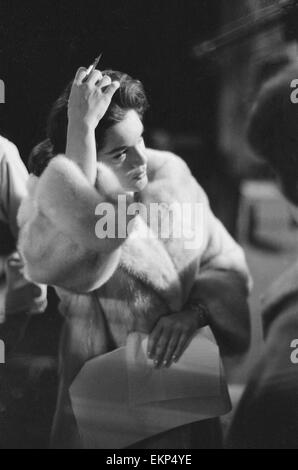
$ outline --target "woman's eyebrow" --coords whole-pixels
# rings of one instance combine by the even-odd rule
[[[123,147],[120,147],[113,149],[107,153],[109,154],[107,155],[111,155],[111,154],[120,152],[125,150],[129,147],[125,146],[121,146]]]
[[[123,146],[113,149],[106,154],[111,155],[115,153],[121,152],[128,149],[128,146]],[[143,125],[142,128],[142,132],[140,138],[142,138],[145,132],[145,129]]]

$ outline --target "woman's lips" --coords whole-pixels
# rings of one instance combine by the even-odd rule
[[[135,180],[139,180],[144,179],[147,175],[147,171],[146,169],[144,170],[137,172],[139,173],[134,174],[133,179]]]

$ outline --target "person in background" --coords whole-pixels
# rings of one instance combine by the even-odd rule
[[[9,253],[16,248],[16,242],[18,234],[17,219],[17,214],[21,201],[27,193],[26,188],[28,177],[28,173],[25,166],[22,161],[16,146],[4,138],[0,136],[0,195],[0,207],[1,241],[0,245],[1,255]]]
[[[298,260],[293,267],[274,283],[265,296],[264,300],[263,317],[266,337],[262,355],[249,381],[248,385],[233,422],[226,446],[232,449],[298,449],[298,369],[297,362],[298,326]],[[292,81],[298,78],[298,62],[285,69],[265,84],[261,90],[252,113],[249,129],[249,140],[256,153],[271,165],[274,169],[281,187],[291,207],[293,216],[298,217],[298,105],[291,99],[295,91],[292,87]]]
[[[2,280],[2,308],[0,314],[2,324],[5,320],[5,316],[10,314],[33,313],[40,313],[44,311],[46,307],[46,294],[45,289],[27,282],[23,276],[23,264],[17,252],[18,229],[17,222],[17,215],[22,199],[27,195],[27,189],[28,173],[25,166],[22,161],[16,146],[4,138],[0,136],[0,276]]]
[[[17,249],[19,232],[17,221],[17,215],[21,202],[27,196],[28,173],[16,146],[0,135],[0,298],[0,338],[5,344],[5,363],[0,369],[0,407],[1,411],[0,430],[0,448],[22,448],[32,447],[34,439],[36,447],[43,447],[48,438],[52,419],[51,410],[54,406],[56,397],[55,380],[55,365],[52,357],[57,333],[53,326],[53,309],[47,310],[47,288],[30,282],[24,276],[24,266]]]

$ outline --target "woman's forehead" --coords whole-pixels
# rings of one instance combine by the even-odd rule
[[[144,131],[144,128],[141,120],[136,111],[130,110],[122,121],[109,128],[106,133],[105,144],[104,148],[105,152],[109,152],[115,149],[123,147],[132,147],[136,145],[140,139]]]

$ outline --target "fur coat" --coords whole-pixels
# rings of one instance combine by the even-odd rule
[[[19,247],[25,261],[26,275],[30,280],[58,287],[64,299],[71,296],[70,292],[79,295],[100,290],[101,301],[120,299],[122,316],[123,298],[127,299],[127,324],[137,323],[136,328],[150,329],[157,320],[149,315],[135,315],[130,312],[142,310],[157,310],[149,306],[161,303],[172,312],[180,311],[190,296],[212,304],[214,299],[208,284],[213,284],[217,292],[224,279],[233,291],[235,304],[246,298],[250,283],[248,270],[243,252],[212,213],[205,193],[192,176],[186,164],[179,158],[170,153],[148,150],[149,164],[149,185],[141,195],[141,201],[147,208],[153,203],[159,203],[163,210],[161,218],[166,217],[170,204],[191,204],[195,211],[199,206],[203,207],[203,218],[190,217],[183,223],[191,234],[201,233],[195,247],[189,248],[187,244],[191,238],[169,236],[165,239],[160,239],[160,233],[154,233],[141,216],[136,217],[133,233],[126,239],[113,239],[101,240],[96,237],[95,228],[97,220],[95,209],[99,203],[108,201],[101,188],[108,182],[112,185],[111,176],[103,166],[100,170],[99,183],[96,188],[92,188],[76,165],[62,156],[55,158],[39,180],[32,175],[28,186],[29,195],[24,201],[19,213],[19,224],[21,228]],[[225,304],[230,291],[224,288],[219,294]],[[115,333],[119,343],[125,338]],[[244,319],[247,312],[245,308],[240,314]],[[119,310],[114,304],[113,309]]]
[[[210,324],[223,351],[228,353],[243,352],[249,344],[249,318],[247,300],[250,284],[250,279],[243,251],[229,235],[211,211],[206,195],[191,174],[185,163],[178,157],[170,153],[148,150],[149,185],[140,195],[139,201],[148,209],[155,203],[161,204],[161,213],[153,224],[144,219],[141,212],[133,221],[133,229],[126,239],[113,239],[101,240],[96,237],[94,228],[97,221],[95,209],[99,203],[108,201],[103,186],[113,184],[112,177],[104,167],[100,167],[97,187],[92,188],[76,165],[62,156],[54,158],[40,179],[32,177],[29,189],[30,196],[24,202],[19,215],[19,221],[21,228],[20,249],[25,261],[27,277],[36,281],[56,286],[61,300],[61,308],[67,320],[62,346],[62,378],[60,399],[65,402],[68,388],[84,363],[91,358],[125,344],[129,333],[135,331],[149,334],[161,316],[181,311],[189,300],[204,302],[210,311]],[[173,225],[169,237],[161,238],[160,221],[167,217],[171,204],[189,204],[194,212],[203,207],[202,217],[185,216],[183,235],[177,238],[173,234]]]

